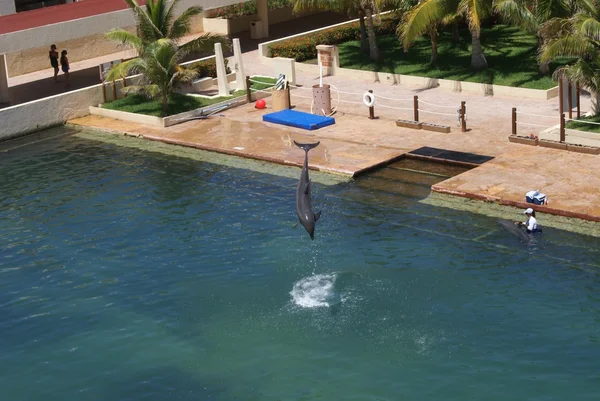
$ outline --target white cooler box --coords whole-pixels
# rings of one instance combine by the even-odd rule
[[[535,191],[530,191],[526,193],[526,202],[528,203],[532,203],[538,205],[543,205],[547,203],[546,195],[541,193],[537,190]]]

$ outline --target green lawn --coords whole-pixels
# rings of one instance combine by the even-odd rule
[[[468,31],[462,31],[460,41],[452,44],[451,32],[441,33],[438,50],[439,62],[437,66],[430,65],[431,45],[428,37],[421,38],[410,48],[408,53],[404,53],[397,36],[392,35],[379,38],[378,42],[384,57],[383,63],[374,63],[368,57],[359,53],[360,45],[358,41],[347,42],[340,45],[340,66],[346,68],[384,72],[393,72],[399,74],[510,86],[537,89],[548,89],[557,85],[549,76],[539,75],[536,58],[537,52],[537,40],[535,36],[522,32],[516,28],[501,25],[482,30],[481,39],[488,64],[487,70],[476,72],[470,70],[470,49],[471,39]],[[552,71],[559,65],[554,63],[550,66]]]
[[[147,115],[162,117],[173,115],[197,109],[228,100],[246,95],[246,90],[236,91],[230,96],[226,97],[219,97],[211,99],[191,96],[175,93],[171,94],[169,98],[169,106],[167,114],[163,113],[161,101],[157,99],[150,99],[141,95],[132,95],[104,104],[103,108]],[[251,89],[259,90],[271,87],[276,83],[276,79],[263,77],[252,77],[252,79],[262,83],[251,82]]]
[[[577,121],[578,122],[572,121],[568,121],[565,126],[566,128],[590,132],[600,133],[600,125],[593,124],[589,124]],[[588,121],[598,123],[600,123],[600,116],[594,116],[590,117],[584,117],[579,120],[583,121]]]

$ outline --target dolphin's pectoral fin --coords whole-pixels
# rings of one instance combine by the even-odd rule
[[[297,226],[301,223],[299,222],[297,223],[291,228],[295,229],[297,227],[299,227]]]
[[[310,188],[310,183],[311,182],[307,183],[304,190],[304,194],[309,194]]]
[[[319,219],[321,215],[321,211],[320,211],[315,214],[314,215],[314,220],[315,222],[319,220],[317,219]]]

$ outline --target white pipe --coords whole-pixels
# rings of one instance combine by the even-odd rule
[[[319,70],[320,78],[319,82],[320,87],[323,87],[323,70],[320,55],[318,55],[318,60]]]

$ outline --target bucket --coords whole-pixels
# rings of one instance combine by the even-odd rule
[[[327,115],[331,114],[331,105],[330,86],[327,84],[323,84],[323,86],[317,85],[313,85],[313,113],[319,115]]]
[[[284,89],[278,90],[271,90],[272,98],[272,108],[274,111],[278,111],[291,108],[290,107],[289,87]]]

